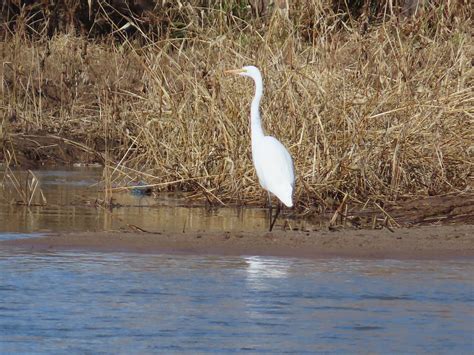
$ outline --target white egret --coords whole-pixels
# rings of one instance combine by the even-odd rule
[[[271,231],[280,211],[280,203],[277,204],[277,210],[274,218],[272,221],[272,215],[271,194],[274,194],[282,203],[288,207],[293,207],[292,197],[294,188],[294,174],[292,158],[287,150],[280,141],[273,137],[265,135],[262,128],[259,109],[260,101],[263,94],[263,83],[261,74],[258,68],[254,66],[245,66],[240,69],[226,71],[226,73],[236,74],[249,77],[253,79],[255,84],[255,95],[252,101],[250,110],[251,122],[251,136],[252,158],[260,185],[268,192],[269,206],[270,226],[269,230]]]

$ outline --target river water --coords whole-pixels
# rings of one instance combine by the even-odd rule
[[[474,259],[435,260],[361,260],[337,258],[317,260],[250,256],[232,257],[63,251],[40,252],[0,247],[0,353],[223,353],[237,352],[258,353],[405,353],[432,353],[474,354]],[[74,191],[76,198],[87,198],[71,186],[89,186],[89,179],[82,180],[77,172],[55,174],[66,180],[57,184],[51,183],[52,177],[45,173],[42,187],[50,206],[30,208],[0,204],[0,239],[31,237],[48,230],[79,230],[83,229],[98,230],[111,226],[118,229],[126,217],[109,216],[108,223],[105,212],[81,205],[75,210],[69,208],[70,191]],[[160,210],[183,217],[177,224],[167,223],[164,228],[176,228],[186,221],[187,228],[204,228],[208,220],[219,219],[210,227],[215,229],[231,226],[242,218],[236,211],[219,212],[190,212],[185,207],[172,205],[153,208],[130,207],[129,213],[158,216]],[[266,228],[264,211],[250,211],[246,219],[253,217],[254,228]],[[52,190],[64,188],[64,197],[54,199]],[[150,229],[154,227],[145,216],[142,222]],[[15,210],[23,215],[15,219]]]
[[[314,260],[259,257],[219,257],[78,252],[34,253],[0,249],[0,352],[89,353],[197,353],[208,352],[293,353],[297,354],[323,352],[352,353],[436,353],[468,354],[473,352],[473,261],[416,261],[332,259]]]
[[[151,196],[133,194],[129,192],[113,193],[113,202],[119,206],[111,211],[100,207],[95,202],[104,198],[103,187],[97,182],[101,179],[102,169],[94,168],[73,168],[66,170],[34,170],[35,177],[41,182],[32,201],[38,204],[43,204],[39,193],[40,189],[47,203],[43,206],[33,205],[29,207],[15,203],[22,200],[10,180],[6,179],[0,170],[0,187],[3,180],[3,192],[0,188],[0,229],[22,233],[60,231],[79,231],[130,230],[129,225],[137,226],[148,231],[197,231],[201,230],[222,231],[238,230],[249,231],[265,231],[268,227],[266,208],[208,208],[200,206],[191,206],[184,202],[179,194],[172,193],[160,194],[157,199]],[[21,186],[26,185],[25,172],[16,172],[17,178]],[[293,226],[301,228],[311,228],[310,224],[304,221],[292,222]]]

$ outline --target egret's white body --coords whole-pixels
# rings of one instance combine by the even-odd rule
[[[273,194],[284,204],[288,207],[293,207],[292,197],[294,184],[294,176],[292,160],[290,155],[283,145],[275,138],[271,136],[264,136],[259,139],[255,139],[252,135],[252,153],[253,161],[260,184],[263,188]]]
[[[255,95],[252,101],[250,113],[251,123],[252,159],[261,186],[270,193],[274,194],[280,201],[288,207],[292,207],[293,203],[292,198],[294,186],[294,174],[292,158],[286,148],[274,137],[264,135],[261,123],[259,108],[261,98],[263,94],[263,83],[261,74],[258,68],[251,66],[246,66],[241,69],[229,71],[233,73],[252,78],[255,84]]]

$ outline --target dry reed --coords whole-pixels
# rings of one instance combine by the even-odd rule
[[[40,186],[40,181],[31,170],[27,170],[26,174],[18,173],[14,172],[11,168],[10,165],[12,158],[7,154],[3,169],[2,180],[0,183],[0,187],[2,191],[2,199],[9,204],[24,205],[29,207],[34,205],[37,206],[45,206],[47,203],[46,199]]]
[[[430,3],[411,17],[390,13],[390,8],[381,8],[379,16],[369,21],[367,12],[356,18],[349,12],[336,11],[330,1],[298,1],[259,17],[238,2],[221,2],[230,6],[198,7],[187,2],[179,11],[179,22],[168,24],[169,29],[158,37],[143,31],[136,18],[129,18],[124,27],[110,23],[114,35],[94,40],[71,32],[31,37],[19,26],[0,43],[1,67],[1,143],[4,152],[14,152],[16,137],[30,133],[62,137],[98,153],[89,159],[96,160],[98,155],[107,167],[106,174],[117,186],[135,180],[144,180],[158,191],[172,189],[188,191],[190,197],[202,198],[214,204],[243,203],[262,203],[264,198],[252,167],[249,140],[249,106],[254,87],[250,81],[222,76],[224,70],[250,64],[258,65],[264,73],[265,94],[262,104],[263,122],[266,132],[279,138],[289,149],[294,159],[297,176],[295,197],[299,207],[309,210],[334,209],[344,200],[363,203],[459,192],[472,193],[473,141],[472,119],[474,114],[471,9],[466,1]],[[125,35],[130,28],[135,31],[134,36]]]

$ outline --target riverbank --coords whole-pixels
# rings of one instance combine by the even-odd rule
[[[258,185],[252,164],[248,114],[255,89],[250,81],[224,75],[225,71],[251,64],[262,69],[265,92],[261,105],[262,122],[265,133],[277,137],[291,153],[297,178],[294,195],[298,207],[307,214],[338,210],[344,213],[355,205],[377,210],[394,201],[471,192],[472,130],[469,122],[474,111],[470,84],[472,43],[471,8],[465,4],[425,3],[412,18],[391,2],[380,2],[379,6],[341,5],[340,1],[292,2],[261,14],[238,2],[212,2],[205,4],[191,1],[184,8],[173,1],[148,9],[146,17],[132,7],[117,9],[97,3],[66,9],[59,3],[49,6],[39,4],[22,10],[9,0],[9,5],[1,9],[7,21],[4,33],[0,27],[0,74],[3,83],[0,90],[0,159],[3,167],[31,169],[45,166],[98,164],[104,167],[104,186],[126,187],[142,181],[154,192],[185,191],[201,202],[215,206],[242,205],[260,205],[264,195]]]
[[[336,257],[364,258],[439,259],[462,257],[474,257],[474,224],[462,225],[437,225],[397,229],[392,232],[386,229],[376,230],[347,230],[331,231],[327,230],[305,231],[274,231],[270,233],[228,232],[217,233],[197,232],[175,233],[147,232],[99,232],[61,233],[38,237],[4,241],[0,242],[0,247],[18,247],[37,251],[72,250],[109,251],[119,252],[222,255],[252,255],[313,258]]]

